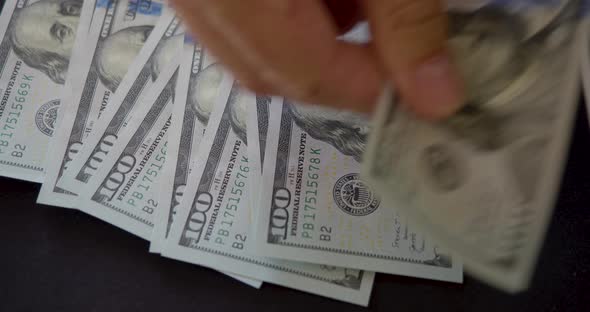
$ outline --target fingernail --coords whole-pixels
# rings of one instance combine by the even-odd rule
[[[421,106],[421,110],[434,117],[445,117],[456,111],[463,102],[463,89],[460,76],[458,72],[450,58],[445,52],[428,60],[417,67],[415,71],[414,78],[415,87],[424,91],[419,98],[421,103],[415,103]]]

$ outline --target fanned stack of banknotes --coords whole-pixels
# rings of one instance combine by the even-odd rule
[[[151,242],[150,251],[168,257],[212,268],[257,288],[263,281],[362,305],[368,304],[375,272],[462,283],[463,263],[470,274],[511,293],[527,288],[554,204],[578,101],[581,66],[589,66],[584,22],[585,5],[581,1],[468,0],[449,1],[451,46],[468,87],[467,103],[460,112],[441,122],[427,123],[406,112],[393,91],[385,89],[373,120],[359,115],[249,92],[221,67],[196,38],[191,37],[174,11],[162,0],[7,0],[0,19],[2,42],[0,46],[0,175],[43,183],[38,202],[63,208],[78,209]],[[370,40],[370,35],[360,29],[341,40]]]

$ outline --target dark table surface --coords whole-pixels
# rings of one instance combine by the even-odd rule
[[[2,252],[0,259],[0,311],[88,311],[156,311],[167,310],[190,311],[261,310],[301,311],[307,309],[363,310],[363,308],[265,283],[260,291],[244,285],[215,271],[163,258],[147,253],[147,242],[80,212],[34,204],[40,187],[35,184],[0,178],[0,237]],[[581,104],[567,168],[558,202],[530,290],[518,295],[509,295],[491,288],[467,276],[463,285],[459,285],[381,274],[377,275],[369,308],[376,310],[399,311],[431,310],[444,311],[564,311],[583,310],[588,311],[590,278],[588,260],[590,256],[590,154],[590,139],[586,111]]]

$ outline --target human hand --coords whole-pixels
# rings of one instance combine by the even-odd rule
[[[447,18],[440,0],[212,0],[170,0],[192,31],[204,45],[223,64],[229,68],[242,85],[256,92],[284,96],[299,101],[368,113],[372,111],[377,97],[386,81],[391,81],[409,108],[423,118],[432,119],[442,118],[456,111],[462,102],[463,86],[447,47]],[[337,40],[337,36],[365,17],[369,20],[373,41],[365,46]]]

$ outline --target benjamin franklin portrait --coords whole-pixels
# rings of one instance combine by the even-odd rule
[[[518,121],[514,118],[526,110],[539,111],[543,109],[525,107],[529,104],[526,100],[520,100],[521,93],[527,93],[533,97],[534,88],[533,84],[540,79],[554,79],[554,77],[543,77],[539,68],[543,67],[542,60],[552,53],[559,52],[560,42],[567,40],[570,32],[561,30],[569,26],[558,17],[537,33],[531,34],[526,20],[520,16],[502,10],[486,7],[471,13],[455,13],[451,15],[451,36],[450,43],[466,85],[467,95],[465,105],[461,111],[442,123],[442,127],[461,139],[468,141],[473,147],[482,151],[493,151],[505,147],[519,137],[514,123],[522,122],[526,123],[536,122],[533,117]]]
[[[152,74],[152,79],[155,81],[159,75],[172,60],[176,53],[178,51],[182,48],[184,41],[184,34],[178,34],[173,36],[166,39],[157,46],[150,61],[151,62],[150,66]]]
[[[230,107],[230,120],[231,126],[235,134],[239,137],[241,141],[247,144],[247,123],[248,113],[256,113],[255,101],[249,102],[247,98],[255,95],[238,86],[238,84],[234,84],[232,91],[229,96],[227,105]]]
[[[27,6],[15,15],[7,34],[15,54],[19,56],[27,65],[44,73],[55,83],[64,84],[67,75],[69,63],[82,8],[83,0],[41,0]]]
[[[115,92],[118,86],[126,74],[129,67],[137,56],[144,44],[147,40],[154,26],[145,26],[134,26],[122,29],[112,34],[104,40],[97,50],[96,66],[100,78],[103,83],[111,92]]]
[[[208,121],[215,104],[217,94],[223,78],[223,71],[221,65],[216,63],[208,66],[200,71],[195,78],[190,81],[187,100],[188,104],[194,109],[200,122],[206,125]]]
[[[368,119],[359,114],[312,105],[290,103],[286,100],[284,105],[287,105],[295,123],[303,130],[315,139],[330,144],[343,154],[354,158],[360,162],[365,149],[370,129]]]
[[[194,79],[190,81],[187,101],[195,111],[200,122],[207,124],[213,109],[216,104],[216,99],[224,73],[222,66],[217,63],[214,63],[201,70]],[[239,139],[247,144],[247,137],[246,133],[247,125],[247,112],[255,110],[254,102],[250,103],[247,98],[254,95],[240,87],[235,82],[227,100],[227,105],[230,111],[230,121],[232,129]]]
[[[468,178],[456,148],[471,150],[477,155],[505,155],[504,163],[525,198],[533,198],[545,152],[550,142],[552,125],[558,115],[556,94],[563,88],[562,76],[567,62],[569,41],[574,33],[572,16],[567,7],[537,30],[531,31],[531,21],[522,16],[485,7],[471,13],[452,13],[451,18],[452,35],[450,42],[467,87],[467,96],[465,105],[458,113],[436,124],[437,130],[450,135],[449,139],[460,145],[437,145],[425,146],[420,157],[424,172],[433,190],[440,192],[451,192],[467,182]]]
[[[286,100],[285,103],[292,114],[295,123],[315,139],[320,140],[332,145],[345,155],[353,157],[359,162],[364,151],[369,131],[368,121],[361,116],[352,112],[331,110],[323,107],[300,104],[292,104]],[[206,123],[215,104],[215,98],[222,78],[223,72],[220,65],[215,64],[204,69],[189,87],[189,101],[197,112],[198,117],[202,122]],[[247,114],[256,110],[254,101],[250,101],[249,97],[256,96],[235,84],[227,103],[230,109],[230,120],[233,131],[243,142],[247,144]]]

